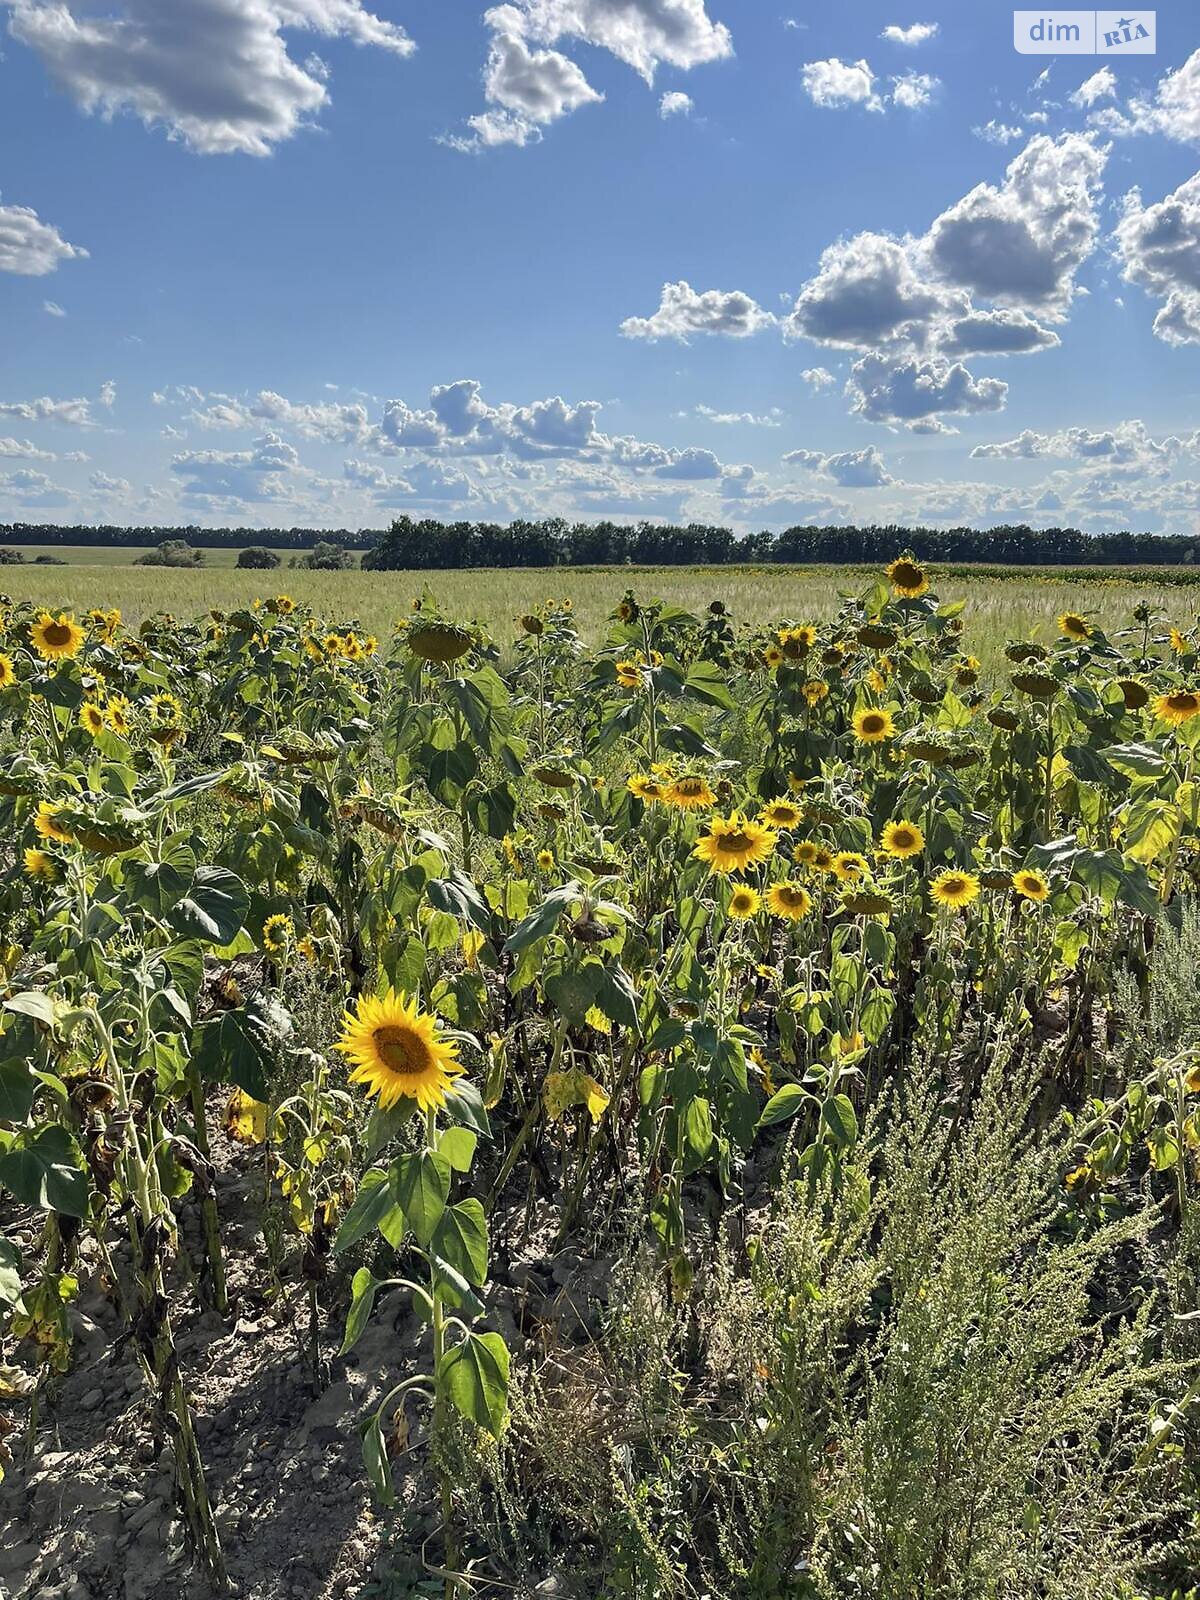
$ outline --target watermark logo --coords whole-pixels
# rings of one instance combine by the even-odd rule
[[[1155,54],[1156,12],[1140,10],[1068,11],[1023,11],[1014,11],[1014,48],[1022,54],[1131,55]]]

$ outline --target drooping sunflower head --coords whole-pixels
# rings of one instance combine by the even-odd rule
[[[105,725],[104,709],[94,701],[84,701],[80,708],[78,715],[79,725],[93,738],[103,732]]]
[[[1029,868],[1023,868],[1014,873],[1011,880],[1013,888],[1018,895],[1031,901],[1038,902],[1046,900],[1050,893],[1049,885],[1041,873]]]
[[[926,593],[929,587],[928,577],[923,567],[912,556],[901,556],[890,563],[885,571],[895,594],[903,598],[916,598]]]
[[[923,832],[917,824],[906,821],[893,821],[884,826],[881,841],[881,848],[885,854],[895,859],[902,860],[920,854],[924,848],[925,840]]]
[[[29,847],[24,850],[23,861],[23,870],[30,879],[53,882],[58,878],[58,868],[53,856],[48,852],[36,847]]]
[[[33,648],[42,659],[49,661],[72,658],[77,655],[85,640],[85,632],[75,621],[73,614],[64,612],[54,616],[47,612],[42,612],[32,627],[30,637]]]
[[[710,820],[709,830],[696,844],[693,854],[707,863],[712,871],[721,874],[740,872],[769,858],[776,844],[776,833],[748,819],[744,814],[736,812],[725,818],[716,815]]]
[[[632,691],[641,687],[643,681],[641,668],[637,660],[627,659],[620,659],[613,664],[617,682],[622,688]]]
[[[62,843],[73,843],[73,834],[57,818],[61,808],[55,803],[48,801],[40,801],[34,821],[35,830],[42,838]]]
[[[882,708],[865,708],[855,712],[852,721],[854,735],[860,742],[870,744],[884,742],[894,734],[894,720],[889,710]]]
[[[293,920],[284,913],[275,913],[265,920],[262,931],[262,948],[270,954],[281,954],[294,945],[296,932]]]
[[[654,778],[644,774],[633,774],[627,780],[627,788],[637,798],[647,803],[661,802],[665,797],[666,786]]]
[[[1092,629],[1086,618],[1077,613],[1065,612],[1057,617],[1057,625],[1061,633],[1067,638],[1077,642],[1083,642],[1091,637]]]
[[[767,893],[768,905],[772,913],[786,920],[797,921],[807,915],[811,908],[812,902],[809,894],[802,884],[793,880],[786,880],[772,885]]]
[[[834,858],[833,871],[836,878],[842,882],[856,882],[866,876],[869,870],[869,865],[864,856],[857,852],[843,851],[837,853]]]
[[[753,916],[759,909],[761,902],[759,893],[748,885],[740,884],[734,888],[729,900],[728,913],[730,917],[743,921]]]
[[[781,799],[775,799],[764,805],[759,814],[759,821],[764,825],[775,829],[790,830],[798,826],[802,819],[803,813],[800,807],[789,801]]]
[[[5,653],[0,652],[0,689],[9,688],[16,680],[16,672],[11,656]]]
[[[706,809],[716,803],[716,795],[702,776],[694,775],[685,775],[676,779],[667,786],[664,797],[666,803],[684,810]]]
[[[971,873],[951,869],[943,872],[934,879],[930,887],[932,898],[940,905],[953,909],[963,909],[978,897],[980,886],[978,878]]]
[[[1200,692],[1189,690],[1177,690],[1159,696],[1155,702],[1155,711],[1159,719],[1173,726],[1181,726],[1200,712]]]
[[[345,1012],[341,1037],[335,1046],[353,1065],[349,1081],[365,1085],[368,1094],[377,1096],[381,1108],[387,1110],[408,1098],[425,1112],[445,1106],[446,1094],[463,1070],[457,1059],[458,1044],[442,1037],[435,1016],[420,1012],[415,1001],[390,989],[381,997],[360,997],[353,1012]]]

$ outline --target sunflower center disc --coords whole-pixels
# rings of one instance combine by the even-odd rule
[[[398,1027],[384,1026],[374,1031],[373,1039],[380,1058],[390,1070],[403,1074],[413,1074],[421,1072],[427,1065],[427,1052],[422,1042],[409,1031]]]

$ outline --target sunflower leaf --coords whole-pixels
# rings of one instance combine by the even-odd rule
[[[451,1164],[445,1156],[426,1150],[400,1156],[389,1169],[389,1181],[394,1201],[402,1210],[407,1223],[422,1248],[428,1247],[445,1209],[451,1182]]]

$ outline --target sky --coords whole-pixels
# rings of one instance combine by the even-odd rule
[[[1023,54],[1014,49],[1013,10],[990,1],[895,5],[877,0],[513,0],[486,8],[467,0],[0,0],[0,521],[380,528],[397,516],[705,521],[749,531],[811,522],[1062,526],[1200,534],[1200,20],[1194,0],[1159,6],[1149,53]]]

